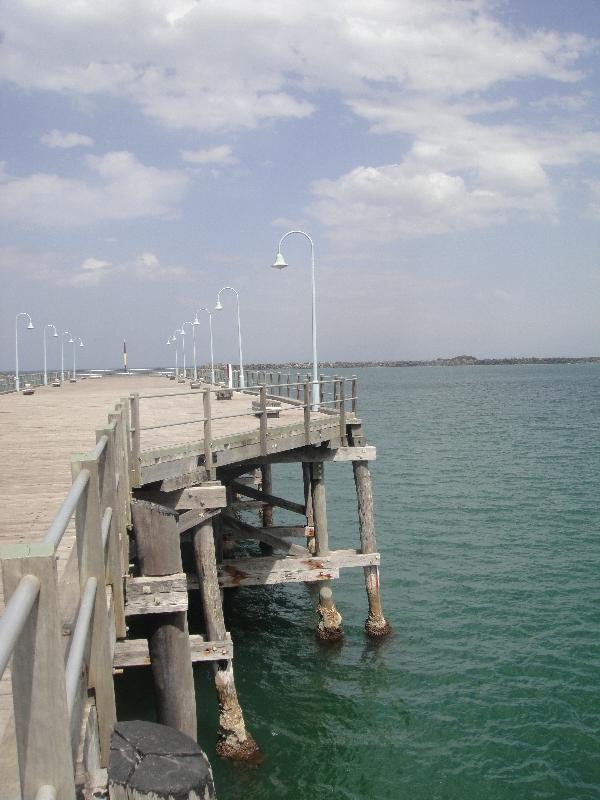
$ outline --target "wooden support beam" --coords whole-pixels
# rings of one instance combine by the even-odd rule
[[[192,662],[207,662],[233,658],[233,644],[228,633],[227,639],[219,641],[207,641],[202,635],[190,635],[190,642]],[[150,665],[150,657],[147,639],[132,639],[116,642],[113,667],[117,669],[129,667]]]
[[[226,498],[225,487],[219,482],[213,482],[198,486],[190,486],[169,492],[165,492],[157,490],[142,490],[136,493],[136,497],[147,502],[156,503],[174,510],[186,510],[193,509],[212,510],[226,506]]]
[[[130,577],[126,579],[127,600],[125,607],[126,616],[145,614],[160,614],[187,611],[188,605],[186,578],[185,573],[179,572],[171,575],[157,576]]]
[[[170,477],[163,479],[160,487],[162,492],[168,492],[173,491],[202,483],[207,481],[207,470],[202,466],[184,473],[178,476]]]
[[[271,547],[279,549],[290,555],[296,555],[301,556],[306,554],[306,548],[295,545],[278,536],[271,533],[272,528],[266,529],[253,526],[227,514],[222,513],[221,518],[224,528],[224,532],[233,537],[239,539],[252,539],[266,544]]]
[[[267,503],[268,505],[280,507],[298,514],[305,515],[305,509],[304,505],[262,492],[252,487],[233,481],[232,486],[237,493]]]
[[[237,586],[266,585],[281,583],[308,582],[327,580],[339,577],[339,568],[362,567],[380,564],[380,557],[378,553],[363,554],[355,550],[339,550],[330,552],[327,556],[319,556],[268,557],[226,560],[218,567],[218,579],[220,588],[229,588]],[[188,588],[195,588],[193,582],[188,582]]]
[[[179,514],[177,521],[177,528],[179,533],[181,534],[200,524],[204,520],[212,518],[220,513],[220,509],[207,512],[200,509],[193,509]]]

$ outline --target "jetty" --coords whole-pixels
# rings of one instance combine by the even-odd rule
[[[192,662],[205,662],[213,672],[219,710],[216,750],[221,757],[260,762],[262,744],[254,741],[235,689],[234,648],[223,613],[222,593],[235,587],[303,583],[317,587],[316,633],[324,642],[342,637],[342,622],[331,587],[344,568],[363,568],[367,598],[366,634],[376,639],[390,632],[381,607],[370,463],[377,453],[367,442],[359,412],[359,389],[356,377],[322,376],[316,403],[310,377],[296,373],[235,373],[226,384],[203,369],[198,377],[157,374],[111,376],[36,388],[32,395],[15,392],[0,395],[0,429],[2,433],[0,528],[1,595],[0,601],[0,783],[4,800],[68,800],[106,790],[111,741],[117,720],[113,674],[143,664],[152,670],[157,721],[196,739],[197,724]],[[355,483],[358,510],[356,531],[346,531],[345,549],[329,549],[325,473],[345,464]],[[278,496],[273,479],[277,464],[298,464],[298,490],[295,498]],[[194,621],[201,634],[188,633],[189,593],[200,593],[203,619]],[[274,525],[274,508],[284,509],[296,517],[295,524]]]

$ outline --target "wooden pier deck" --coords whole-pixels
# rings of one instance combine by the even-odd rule
[[[338,576],[340,567],[363,567],[369,602],[368,635],[384,635],[389,629],[381,612],[368,461],[375,457],[375,449],[364,445],[360,420],[356,416],[355,380],[329,379],[329,397],[314,408],[309,383],[290,383],[231,392],[169,381],[164,375],[122,375],[37,388],[31,397],[16,393],[0,395],[0,432],[3,448],[0,470],[4,501],[0,504],[0,544],[5,582],[0,586],[0,613],[4,608],[4,586],[22,587],[25,575],[42,586],[41,599],[58,592],[59,612],[42,609],[20,621],[54,651],[54,669],[38,656],[34,661],[40,676],[19,683],[19,703],[27,712],[18,724],[27,732],[46,724],[43,710],[32,704],[30,689],[38,681],[49,683],[44,691],[66,697],[72,755],[62,746],[59,759],[41,742],[41,761],[48,766],[52,784],[71,797],[72,764],[81,765],[81,748],[90,724],[97,727],[103,764],[115,713],[112,668],[150,662],[145,640],[126,639],[126,616],[186,614],[188,591],[201,591],[208,635],[184,637],[189,660],[219,661],[217,691],[233,692],[232,645],[223,621],[219,588],[296,581],[327,581]],[[171,531],[179,546],[179,534],[192,531],[199,575],[212,562],[210,577],[196,578],[183,572],[179,555],[166,572],[130,571],[129,545],[134,511],[139,515],[134,527],[139,558],[143,540],[144,515],[162,509],[174,514]],[[323,462],[352,460],[359,503],[360,550],[328,551]],[[0,683],[0,776],[11,798],[20,798],[16,745],[11,676],[8,667]],[[271,464],[287,460],[301,463],[304,480],[304,503],[288,500],[271,495]],[[106,603],[95,594],[93,637],[87,621],[86,643],[80,653],[73,643],[86,598],[94,586],[106,588]],[[231,541],[248,538],[260,542],[264,557],[231,561],[221,554],[225,532]],[[279,505],[305,517],[305,525],[272,528],[272,508]],[[235,506],[263,509],[258,528],[235,516]],[[234,738],[235,749],[252,742],[242,723]],[[261,477],[260,490],[238,481],[244,473]],[[28,765],[19,782],[25,787],[39,767]],[[30,664],[26,642],[18,645],[20,665]],[[64,696],[65,674],[80,675],[69,685]],[[96,674],[90,696],[84,677]],[[329,588],[323,597],[337,616]],[[47,570],[57,564],[58,586]],[[301,544],[292,544],[289,538],[300,537]],[[72,725],[83,719],[81,732]]]

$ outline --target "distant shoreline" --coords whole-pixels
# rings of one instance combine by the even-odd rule
[[[348,361],[319,361],[319,369],[384,367],[385,368],[453,366],[487,366],[554,365],[588,363],[600,363],[600,356],[578,357],[526,357],[486,358],[480,359],[473,356],[462,355],[449,358],[440,358],[429,360],[390,360]],[[262,362],[244,365],[246,370],[254,370],[285,369],[290,370],[312,370],[312,362]],[[84,374],[89,371],[112,372],[122,372],[122,367],[110,369],[96,370],[82,367],[80,372]],[[173,367],[159,366],[139,368],[143,370],[171,370]],[[0,375],[14,375],[14,370],[0,370]],[[32,374],[41,370],[25,370],[23,374]],[[207,364],[199,365],[206,368]]]
[[[521,357],[499,358],[479,358],[464,355],[450,358],[439,358],[431,360],[407,360],[333,361],[319,361],[319,368],[344,368],[387,367],[394,368],[405,367],[460,366],[500,366],[523,365],[545,365],[591,363],[600,363],[600,356],[580,357]],[[284,367],[290,369],[312,369],[312,362],[299,363],[275,364],[264,363],[247,365],[247,369],[264,369]]]

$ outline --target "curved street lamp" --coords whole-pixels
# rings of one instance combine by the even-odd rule
[[[212,313],[205,307],[201,307],[196,313],[195,318],[193,324],[198,326],[200,323],[198,317],[198,311],[203,311],[207,313],[209,317],[210,347],[211,365],[211,384],[214,385],[215,383],[214,360],[213,341],[212,320]]]
[[[47,373],[47,353],[46,332],[48,328],[52,328],[54,331],[53,337],[58,339],[58,335],[56,327],[54,324],[46,324],[44,328],[43,341],[44,367],[44,386],[48,386]]]
[[[19,364],[18,337],[18,318],[25,315],[29,320],[27,327],[28,330],[35,329],[30,316],[27,312],[18,312],[15,318],[15,385],[16,391],[20,391]]]
[[[306,238],[310,242],[311,250],[312,304],[312,345],[313,353],[312,398],[312,410],[318,410],[320,403],[320,395],[318,377],[317,342],[316,299],[315,265],[314,248],[314,243],[311,237],[303,231],[297,230],[293,230],[284,234],[281,238],[279,243],[277,255],[272,267],[278,269],[285,269],[288,265],[282,254],[281,249],[283,242],[291,235],[298,234]]]
[[[184,334],[184,326],[187,325],[191,326],[192,331],[193,345],[193,354],[194,376],[194,381],[197,381],[197,371],[196,356],[196,352],[195,331],[194,322],[189,321],[182,323],[181,330]],[[184,377],[185,375],[185,349],[184,351]]]
[[[178,357],[178,343],[177,334],[181,332],[178,328],[172,336],[168,338],[166,344],[169,345],[175,344],[175,379],[177,382],[179,378]]]
[[[229,286],[225,286],[218,292],[215,310],[222,310],[223,308],[220,298],[222,292],[228,290],[235,293],[237,301],[237,317],[238,339],[240,370],[240,388],[245,389],[245,383],[242,352],[241,326],[240,321],[239,294],[237,290]]]
[[[70,339],[73,343],[73,373],[72,378],[74,382],[76,379],[76,343],[80,348],[84,346],[82,339],[78,338],[77,340]]]
[[[65,336],[69,336],[68,343],[73,343],[73,338],[69,331],[64,331],[61,337],[61,383],[64,383],[64,348]]]

